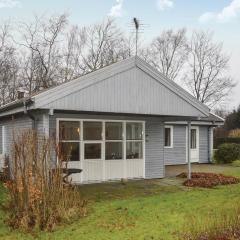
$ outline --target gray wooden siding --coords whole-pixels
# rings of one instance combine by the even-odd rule
[[[164,85],[159,81],[155,79],[137,67],[135,67],[123,72],[121,72],[108,78],[83,88],[74,90],[66,96],[64,96],[64,91],[62,97],[54,100],[41,107],[53,109],[66,110],[92,111],[97,112],[122,113],[142,114],[161,115],[184,116],[193,116],[195,117],[202,114],[199,110]],[[41,98],[36,97],[36,104],[40,102]]]
[[[164,170],[163,147],[163,124],[160,118],[134,117],[118,116],[98,115],[76,114],[69,114],[57,113],[53,115],[55,116],[50,116],[49,127],[49,132],[50,136],[56,136],[56,118],[67,118],[90,119],[98,119],[105,120],[103,119],[122,120],[136,120],[145,121],[145,131],[146,135],[145,152],[145,172],[146,178],[164,178]]]
[[[162,123],[158,121],[147,121],[146,124],[146,133],[147,139],[145,147],[146,148],[145,153],[146,157],[145,162],[145,177],[150,179],[153,178],[163,178],[165,174],[164,171],[164,159],[163,148],[164,144],[163,137],[164,132],[163,131],[163,123]]]
[[[186,164],[186,126],[178,125],[173,125],[173,147],[171,148],[164,148],[164,159],[165,165],[169,165]]]
[[[164,148],[164,161],[165,165],[171,165],[186,164],[186,126],[184,125],[173,125],[173,148]],[[207,126],[199,126],[199,163],[208,163],[209,161],[209,152],[210,148],[209,141],[210,141],[209,134],[209,127]]]
[[[33,128],[32,127],[32,121],[28,116],[22,115],[23,116],[19,116],[12,120],[11,119],[2,121],[0,122],[0,126],[5,126],[5,132],[6,134],[5,139],[6,149],[6,153],[8,156],[11,152],[11,150],[13,142],[13,136],[17,136],[24,130]]]
[[[209,127],[207,126],[199,126],[199,163],[208,163],[209,161],[209,131]]]

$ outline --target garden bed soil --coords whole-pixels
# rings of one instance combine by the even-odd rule
[[[228,176],[221,174],[210,173],[198,172],[194,172],[191,174],[192,178],[187,180],[183,182],[183,185],[189,187],[196,187],[211,188],[220,185],[224,185],[235,184],[240,183],[240,179],[232,176]],[[185,178],[187,177],[187,173],[182,173],[178,175],[178,177]]]

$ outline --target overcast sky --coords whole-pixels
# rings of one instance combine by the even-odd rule
[[[91,24],[97,22],[108,16],[116,17],[117,21],[125,30],[130,32],[131,28],[130,24],[132,17],[138,17],[145,25],[141,38],[147,43],[153,37],[159,34],[163,29],[174,28],[174,29],[186,27],[190,33],[194,29],[204,29],[214,31],[214,36],[215,40],[223,42],[225,51],[231,55],[230,68],[231,73],[238,85],[231,96],[231,100],[228,106],[232,108],[240,105],[240,0],[148,0],[50,0],[0,0],[0,20],[8,19],[19,20],[29,20],[33,18],[33,14],[42,14],[44,13],[51,14],[67,12],[70,14],[70,22],[81,25]]]

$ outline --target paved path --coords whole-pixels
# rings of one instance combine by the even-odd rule
[[[224,165],[206,164],[192,164],[192,172],[210,172],[221,173],[228,169],[229,167],[228,165]],[[187,172],[187,167],[189,167],[185,164],[186,165],[178,165],[170,166],[166,166],[165,171],[165,176],[168,177],[174,177],[183,172]]]

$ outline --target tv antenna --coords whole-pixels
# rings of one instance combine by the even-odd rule
[[[131,24],[134,29],[135,39],[135,53],[136,57],[138,55],[139,39],[139,34],[142,33],[143,28],[148,25],[144,24],[140,23],[142,22],[137,18],[135,16],[132,20],[132,24]]]
[[[135,28],[135,54],[137,57],[138,49],[138,43],[139,29],[139,20],[138,19],[134,17],[133,20],[133,21]]]

